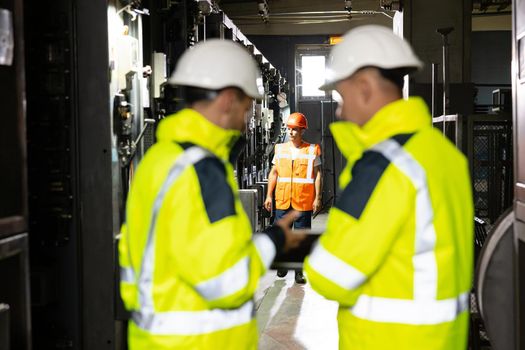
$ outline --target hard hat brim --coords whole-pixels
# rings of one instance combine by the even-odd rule
[[[262,99],[264,98],[264,94],[262,94],[259,92],[252,92],[250,93],[246,91],[244,92],[250,97],[256,99]]]
[[[173,77],[168,80],[168,84],[172,86],[189,87],[199,88],[204,89],[213,90],[217,91],[228,87],[232,87],[231,85],[225,86],[220,85],[216,86],[204,86],[197,84],[187,82],[181,79],[173,78]],[[238,88],[242,91],[248,96],[255,99],[264,99],[264,94],[254,89],[250,89],[250,91],[245,91],[247,90],[240,88],[242,87],[232,86]]]
[[[360,69],[356,69],[355,71],[351,72],[347,75],[345,77],[333,79],[325,82],[326,83],[319,87],[319,90],[324,91],[329,91],[336,90],[336,86],[339,82],[351,77],[355,72]],[[411,74],[418,71],[421,71],[424,65],[421,61],[418,60],[411,65],[404,67],[381,67],[378,65],[373,65],[370,67],[375,67],[379,69],[387,69],[404,68],[408,69],[406,74]]]
[[[336,85],[339,80],[335,81],[329,82],[325,82],[321,87],[320,85],[319,90],[326,91],[331,91],[336,89]]]

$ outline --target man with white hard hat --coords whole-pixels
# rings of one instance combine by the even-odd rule
[[[257,349],[257,333],[253,297],[259,279],[279,252],[298,245],[304,235],[285,233],[280,226],[274,226],[263,233],[252,236],[252,228],[238,196],[232,165],[242,145],[241,130],[245,129],[245,118],[255,98],[261,98],[264,92],[258,67],[246,50],[234,42],[214,39],[197,44],[182,55],[168,83],[185,88],[186,103],[189,107],[163,120],[157,129],[157,143],[150,148],[140,163],[132,183],[126,206],[126,220],[119,245],[119,259],[121,270],[121,295],[132,317],[129,323],[129,349]],[[288,226],[294,219],[293,215],[285,218],[278,225]]]
[[[402,99],[403,76],[423,66],[407,42],[387,28],[373,25],[359,27],[348,32],[330,53],[326,83],[320,89],[337,91],[341,98],[338,114],[341,121],[331,124],[331,132],[348,163],[338,179],[342,194],[330,212],[326,231],[305,262],[305,271],[313,289],[325,297],[338,302],[339,343],[341,349],[423,349],[427,350],[465,349],[467,345],[469,292],[472,280],[473,212],[471,185],[466,158],[432,124],[427,107],[421,98]]]

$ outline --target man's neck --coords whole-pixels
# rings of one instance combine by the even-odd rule
[[[294,146],[294,147],[299,148],[301,147],[299,146],[301,146],[303,142],[302,139],[300,140],[296,140],[292,141],[292,142]]]

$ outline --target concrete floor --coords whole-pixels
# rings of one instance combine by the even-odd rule
[[[309,284],[299,285],[294,283],[294,272],[290,271],[285,278],[277,278],[275,270],[270,270],[261,280],[255,296],[259,334],[259,349],[264,350],[297,349],[316,349],[329,350],[338,348],[338,335],[336,315],[338,306],[335,302],[327,300],[313,291]],[[324,228],[326,220],[326,214],[321,214],[312,222],[312,229],[319,231]]]

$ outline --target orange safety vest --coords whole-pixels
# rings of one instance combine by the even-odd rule
[[[316,157],[320,155],[320,148],[318,144],[303,143],[299,148],[294,160],[292,157],[292,150],[295,146],[290,142],[276,145],[275,150],[275,158],[278,176],[275,194],[276,209],[286,210],[291,206],[295,209],[301,211],[309,211],[313,210],[313,203],[315,196],[314,161]]]

